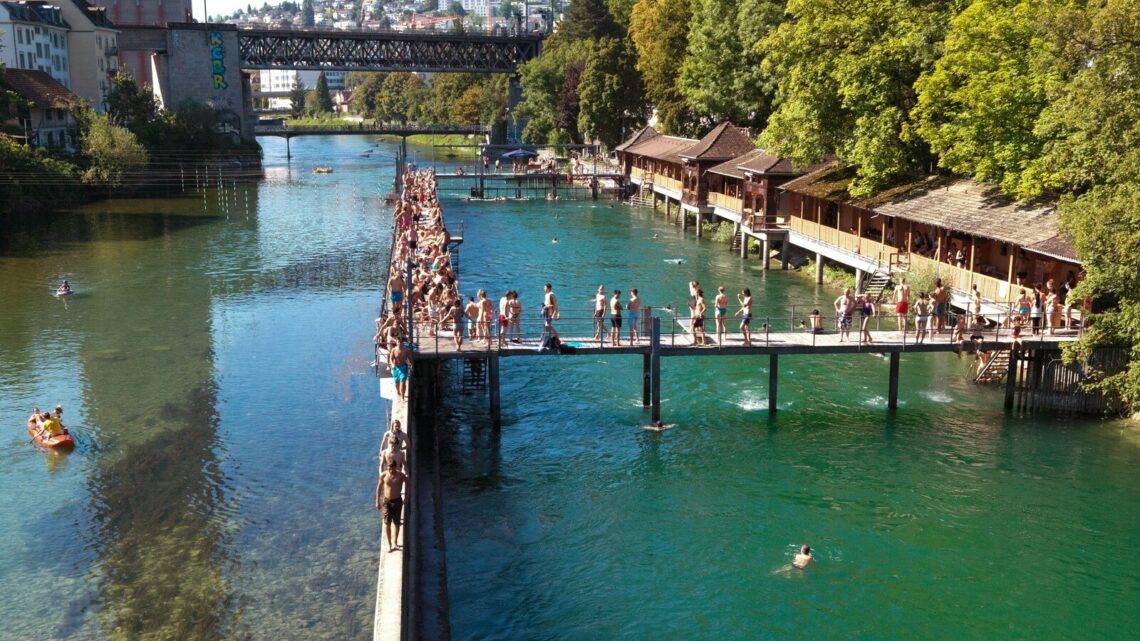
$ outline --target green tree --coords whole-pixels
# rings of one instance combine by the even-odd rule
[[[558,93],[555,103],[555,122],[558,127],[552,142],[568,142],[579,144],[583,141],[578,125],[579,118],[581,111],[581,98],[579,92],[580,78],[586,64],[579,62],[572,62],[564,67],[563,83]]]
[[[430,96],[430,90],[416,74],[402,72],[387,74],[375,99],[375,107],[372,115],[379,121],[405,123],[417,121],[424,112]]]
[[[306,93],[305,88],[303,83],[298,75],[295,79],[294,83],[289,95],[291,115],[294,118],[301,118],[304,114],[305,109]]]
[[[720,0],[694,0],[692,25],[689,33],[687,53],[680,69],[679,88],[689,104],[703,118],[702,129],[709,129],[725,119],[743,125],[761,124],[766,120],[774,86],[761,75],[749,71],[760,68],[760,57],[754,46],[779,22],[783,8],[783,2]],[[726,16],[735,16],[734,20],[726,21]]]
[[[558,106],[560,95],[569,100],[570,96],[563,96],[567,69],[571,65],[584,65],[593,45],[592,41],[562,42],[555,41],[543,51],[542,55],[520,67],[520,76],[525,98],[518,108],[518,114],[527,119],[527,124],[522,133],[524,140],[531,143],[553,143],[566,142],[572,137],[568,132],[560,130],[558,119]],[[577,112],[571,119],[575,130],[577,125]],[[563,104],[563,116],[570,116]]]
[[[303,0],[302,4],[301,15],[302,27],[311,27],[315,26],[315,20],[313,0]]]
[[[428,12],[437,11],[439,8],[439,0],[424,0],[421,6],[421,11],[426,13]]]
[[[614,21],[621,30],[627,30],[630,24],[631,16],[634,5],[637,4],[638,0],[607,0],[608,10]]]
[[[429,101],[424,111],[428,120],[437,123],[453,123],[453,107],[470,88],[479,84],[480,80],[478,74],[458,73],[448,73],[446,74],[434,74],[431,80],[431,93]]]
[[[114,124],[109,114],[96,114],[89,110],[80,115],[81,129],[81,151],[88,164],[88,169],[82,174],[85,183],[112,188],[120,187],[128,173],[144,174],[148,161],[147,151],[132,132],[126,128]]]
[[[628,132],[643,125],[646,117],[641,78],[636,69],[635,54],[632,49],[632,43],[625,39],[605,38],[599,40],[582,73],[578,86],[580,98],[580,111],[578,119],[578,129],[610,148],[620,144]]]
[[[917,136],[926,141],[937,156],[939,165],[956,173],[970,175],[980,180],[999,183],[1006,192],[1023,196],[1034,190],[1022,186],[1023,174],[1041,152],[1044,141],[1034,129],[1039,115],[1048,103],[1047,90],[1061,81],[1058,67],[1052,62],[1052,44],[1041,28],[1050,4],[1057,5],[1055,1],[976,0],[952,21],[942,55],[933,68],[916,81],[917,103],[911,113],[913,128],[904,132],[904,136]]]
[[[480,124],[482,114],[481,109],[483,90],[479,85],[471,85],[451,106],[450,120],[456,124],[467,125],[475,125]]]
[[[376,100],[381,90],[384,79],[384,74],[368,72],[357,72],[346,77],[346,86],[351,79],[353,90],[351,106],[352,111],[360,116],[371,117],[376,111]]]
[[[152,92],[148,89],[140,89],[132,76],[126,70],[121,69],[109,79],[109,85],[105,98],[108,113],[113,124],[124,126],[132,126],[136,124],[148,123],[156,119],[159,111],[159,106]]]
[[[602,37],[622,37],[622,33],[612,16],[605,0],[574,0],[570,5],[558,27],[554,37],[563,42],[570,42],[595,39]]]
[[[465,17],[467,15],[467,11],[459,0],[453,0],[450,4],[447,11],[448,15],[453,15],[461,17]]]
[[[758,51],[764,58],[763,69],[769,77],[777,78],[777,92],[781,99],[761,136],[764,146],[801,164],[809,164],[831,155],[856,166],[856,177],[848,186],[853,196],[864,196],[875,192],[899,175],[925,166],[931,157],[925,140],[901,137],[916,102],[913,85],[921,73],[932,69],[951,18],[966,0],[867,0],[852,3],[841,0],[788,0],[786,20],[759,43]]]
[[[657,111],[658,127],[662,132],[670,134],[685,134],[690,132],[693,117],[677,84],[688,43],[689,26],[691,21],[691,0],[639,0],[632,10],[629,33],[637,51],[637,68],[643,77],[645,96]]]
[[[327,80],[323,71],[318,74],[315,92],[316,94],[316,107],[319,113],[329,113],[333,112],[334,107]]]

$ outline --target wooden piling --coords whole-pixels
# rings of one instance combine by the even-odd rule
[[[661,390],[660,364],[661,360],[660,350],[661,326],[659,317],[653,317],[652,324],[650,354],[651,382],[651,420],[655,423],[660,420],[661,416],[660,408]]]
[[[651,376],[651,358],[650,354],[643,354],[643,364],[643,407],[648,407],[651,403],[651,391],[652,387]]]
[[[898,406],[899,371],[900,357],[900,352],[890,352],[889,369],[888,410],[896,410]]]
[[[1011,349],[1007,371],[1004,404],[1004,408],[1007,412],[1011,412],[1014,408],[1017,379],[1019,369],[1018,365],[1021,355],[1020,351],[1015,347]]]
[[[764,239],[761,244],[761,249],[762,267],[763,271],[768,271],[770,268],[770,240]]]
[[[769,413],[775,414],[777,410],[778,388],[778,354],[774,353],[769,355],[769,385],[768,404]]]
[[[493,427],[497,428],[501,426],[500,382],[499,371],[499,356],[496,354],[491,354],[487,359],[487,367],[489,396],[490,414]]]

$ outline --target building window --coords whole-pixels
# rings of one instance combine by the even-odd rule
[[[98,65],[100,72],[104,71],[104,61],[102,58],[98,58]]]
[[[98,37],[97,35],[97,46],[98,50],[103,48],[102,37],[100,34]]]
[[[18,44],[22,44],[24,43],[23,36],[23,30],[19,29],[17,29],[17,36]]]
[[[41,43],[36,42],[36,52],[37,58],[43,56],[43,49]]]
[[[19,52],[19,67],[21,68],[25,68],[26,63],[25,62],[25,56],[23,52]]]

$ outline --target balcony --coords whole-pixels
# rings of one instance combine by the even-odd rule
[[[719,207],[739,215],[743,212],[742,199],[717,192],[710,191],[708,195],[708,203],[713,206]]]
[[[679,194],[683,191],[681,181],[648,171],[640,168],[632,167],[630,170],[631,177],[640,179],[644,182],[652,183],[654,185],[663,189],[670,190]]]

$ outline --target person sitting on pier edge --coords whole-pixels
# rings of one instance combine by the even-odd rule
[[[391,467],[382,472],[376,490],[376,509],[382,511],[382,524],[388,547],[388,553],[397,550],[403,505],[402,490],[408,477],[402,472]]]
[[[812,323],[811,328],[812,333],[818,334],[822,334],[824,330],[822,316],[818,309],[813,309],[811,316]]]

